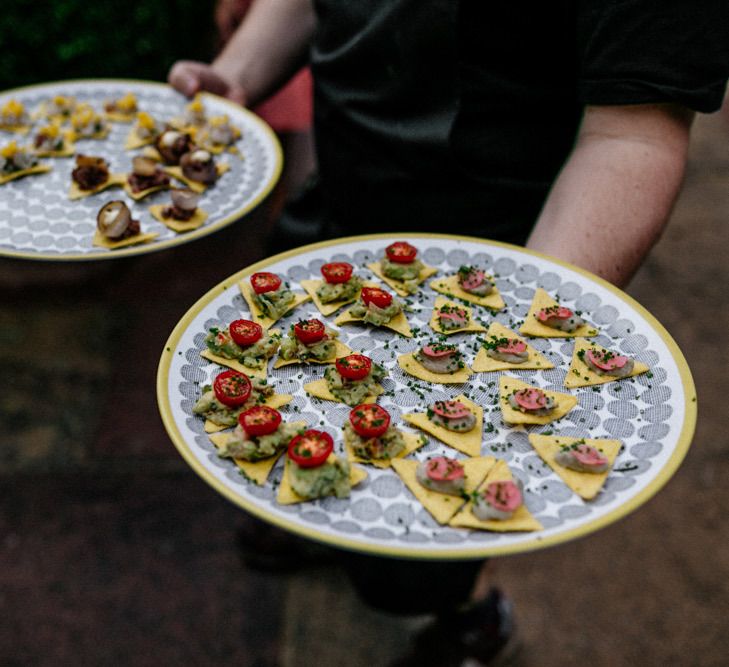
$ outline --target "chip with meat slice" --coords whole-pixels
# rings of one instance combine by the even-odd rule
[[[594,343],[590,342],[583,338],[578,338],[575,342],[571,363],[565,378],[564,387],[569,388],[597,385],[624,379],[609,375],[600,375],[587,364],[584,357],[588,350],[595,350],[603,354],[613,354],[610,350]],[[626,377],[633,377],[649,371],[649,367],[642,362],[634,361],[633,369]]]
[[[289,467],[290,463],[287,457],[285,462],[283,474],[279,485],[277,497],[277,502],[282,505],[286,505],[309,501],[310,499],[304,498],[296,493],[291,486],[289,479]],[[350,468],[350,481],[351,487],[354,487],[362,482],[367,478],[368,474],[364,469],[359,466],[352,465]]]
[[[501,339],[515,339],[525,344],[528,355],[527,361],[517,364],[499,360],[489,356],[484,347],[480,348],[474,360],[472,367],[474,372],[488,372],[513,369],[549,369],[554,368],[553,364],[514,332],[497,322],[492,322],[486,334],[486,342]]]
[[[407,373],[421,380],[432,383],[439,384],[461,384],[468,381],[473,371],[466,365],[451,373],[434,373],[426,368],[415,358],[414,353],[407,353],[398,356],[397,361],[400,368]]]
[[[486,307],[494,311],[502,310],[505,306],[505,304],[498,289],[494,287],[491,293],[484,296],[479,296],[465,291],[460,287],[458,274],[445,277],[434,280],[430,282],[430,287],[436,291],[452,298],[457,298],[467,302]]]
[[[480,332],[486,330],[484,326],[474,320],[472,310],[465,306],[460,305],[444,297],[438,296],[435,301],[432,315],[429,324],[431,328],[439,334],[448,335],[467,332]],[[454,311],[465,311],[467,318],[467,324],[463,327],[444,329],[441,324],[439,318],[439,311],[445,308]]]
[[[462,507],[466,502],[463,497],[436,492],[426,488],[417,480],[416,473],[419,462],[415,460],[405,459],[397,459],[392,462],[393,468],[413,494],[433,517],[441,524],[447,524]],[[497,459],[490,457],[475,457],[461,460],[465,474],[465,492],[470,493],[476,489],[484,479],[493,466],[497,463]]]
[[[607,458],[611,469],[622,445],[621,440],[577,438],[529,434],[529,441],[540,456],[562,479],[569,488],[586,500],[592,500],[602,488],[609,474],[610,468],[603,473],[582,472],[568,468],[556,462],[555,457],[564,447],[568,447],[583,443],[595,448]]]
[[[524,503],[519,507],[511,518],[502,520],[482,520],[476,517],[472,511],[473,504],[470,500],[448,523],[449,526],[500,532],[527,532],[541,530],[544,526],[531,514]],[[478,490],[484,490],[491,482],[508,481],[515,481],[506,461],[498,460],[488,472],[483,482],[479,485]]]
[[[577,337],[594,336],[598,334],[597,330],[593,325],[586,322],[579,326],[572,332],[563,331],[548,326],[538,321],[536,315],[544,309],[559,308],[560,304],[556,301],[542,288],[537,288],[534,295],[532,303],[524,321],[519,330],[521,334],[530,336],[551,338],[558,337],[566,338]]]
[[[465,432],[456,432],[434,423],[428,418],[427,413],[412,413],[403,415],[402,419],[408,423],[428,433],[453,448],[470,456],[477,456],[481,453],[484,415],[483,408],[462,394],[453,399],[464,404],[476,416],[476,424],[472,430]]]
[[[577,399],[572,395],[543,390],[512,377],[502,375],[500,379],[499,401],[504,422],[511,424],[546,424],[557,420],[563,417],[577,405]],[[537,389],[556,402],[554,409],[550,414],[540,415],[525,413],[515,409],[509,404],[509,396],[516,391],[520,391],[525,389]]]

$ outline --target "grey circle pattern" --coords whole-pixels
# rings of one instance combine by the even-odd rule
[[[491,265],[509,273],[512,307],[498,315],[476,306],[473,313],[487,324],[494,319],[516,328],[513,311],[527,312],[536,285],[559,291],[562,302],[576,309],[580,304],[588,321],[605,323],[612,332],[599,336],[610,349],[632,350],[655,359],[649,381],[644,376],[568,392],[562,386],[575,344],[571,339],[532,339],[528,342],[550,357],[557,368],[545,371],[508,371],[509,375],[550,390],[576,395],[579,404],[563,419],[545,426],[512,427],[503,421],[498,404],[498,373],[475,374],[465,385],[433,385],[405,376],[397,366],[396,355],[416,349],[433,336],[427,325],[436,294],[426,288],[418,298],[411,298],[412,309],[407,315],[415,334],[412,340],[395,338],[389,331],[340,326],[340,338],[355,351],[362,351],[386,367],[389,374],[380,403],[389,410],[397,423],[405,413],[423,409],[431,402],[465,393],[485,408],[485,424],[482,453],[507,461],[515,476],[524,481],[526,504],[548,533],[563,531],[589,522],[626,501],[650,480],[670,456],[682,419],[682,386],[674,387],[673,358],[660,348],[652,328],[611,292],[599,293],[588,279],[513,251],[503,258],[498,247],[490,254],[483,253],[483,244],[422,239],[415,243],[425,261],[446,276],[463,264]],[[389,546],[404,542],[417,553],[449,548],[487,547],[534,539],[534,535],[498,534],[451,529],[435,522],[393,471],[367,466],[368,480],[353,489],[350,499],[327,498],[297,505],[279,506],[275,499],[275,487],[282,475],[282,460],[277,463],[266,486],[258,487],[237,473],[231,461],[218,459],[191,408],[202,384],[208,383],[221,369],[199,357],[207,327],[228,323],[249,311],[233,286],[193,318],[182,352],[184,360],[170,376],[171,402],[181,413],[180,426],[191,433],[192,448],[203,454],[210,468],[225,471],[224,482],[263,511],[283,515],[308,531],[327,536],[343,536],[363,544]],[[529,433],[554,433],[571,437],[618,438],[625,444],[603,491],[592,501],[585,501],[571,491],[558,475],[535,453],[528,440]],[[290,366],[268,373],[279,393],[291,393],[295,399],[281,412],[337,436],[349,413],[347,406],[309,399],[301,385],[322,376],[323,366]],[[275,263],[268,268],[288,277],[295,291],[299,280],[319,277],[319,267],[326,261],[351,261],[362,278],[377,280],[363,265],[379,255],[387,243],[371,242],[368,249],[353,241],[351,246],[326,248]],[[465,458],[433,437],[414,456],[420,459],[443,454]],[[321,317],[312,304],[305,304],[276,324],[284,332],[298,317]],[[449,339],[462,345],[469,362],[477,349],[471,334],[456,334]]]
[[[136,203],[119,188],[112,188],[80,200],[70,201],[67,196],[74,158],[43,158],[40,162],[52,165],[50,172],[11,181],[0,187],[0,254],[43,259],[106,259],[124,255],[151,252],[207,234],[237,219],[272,186],[278,170],[278,151],[273,135],[266,130],[264,123],[248,112],[219,98],[205,95],[204,102],[208,115],[227,114],[242,131],[242,138],[237,144],[240,155],[225,153],[217,158],[229,164],[230,170],[201,196],[200,207],[209,214],[202,228],[186,234],[177,234],[151,216],[148,210],[149,205],[167,203],[170,195],[162,190]],[[166,85],[132,81],[101,80],[60,82],[6,92],[0,95],[0,105],[12,98],[21,101],[31,113],[44,101],[57,94],[72,96],[100,111],[105,100],[119,97],[130,91],[136,95],[140,108],[162,122],[182,113],[187,100]],[[124,199],[144,231],[158,233],[157,238],[150,243],[112,251],[92,246],[97,211],[109,199]],[[129,172],[132,157],[142,149],[131,152],[123,148],[131,124],[110,123],[110,133],[105,140],[81,140],[77,142],[77,152],[101,156],[108,160],[112,173]],[[24,144],[32,131],[18,142]],[[6,134],[2,139],[3,144],[11,137]]]

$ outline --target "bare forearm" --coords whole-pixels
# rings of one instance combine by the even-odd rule
[[[311,37],[315,26],[315,19],[311,0],[255,0],[245,19],[224,50],[212,65],[215,71],[228,80],[235,81],[245,90],[247,104],[254,105],[264,99],[282,84],[305,62]]]
[[[527,246],[588,269],[620,287],[627,283],[663,230],[681,186],[685,165],[691,114],[683,110],[666,106],[640,107],[595,107],[587,110],[575,149],[555,183],[529,240]]]

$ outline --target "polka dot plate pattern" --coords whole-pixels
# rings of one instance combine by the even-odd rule
[[[650,366],[650,373],[597,386],[566,390],[563,385],[575,343],[570,338],[530,339],[530,343],[555,364],[553,370],[508,370],[508,374],[547,390],[572,393],[579,404],[561,420],[545,426],[510,426],[503,421],[498,401],[499,372],[477,373],[462,385],[430,385],[407,376],[397,366],[396,355],[415,350],[433,335],[427,325],[436,294],[425,285],[419,295],[406,299],[413,339],[403,338],[386,330],[346,324],[339,327],[341,339],[354,350],[363,352],[386,367],[385,393],[379,400],[401,429],[413,430],[401,421],[402,414],[463,393],[485,408],[482,454],[505,460],[524,485],[526,505],[544,527],[533,533],[499,533],[459,529],[438,525],[392,470],[366,466],[368,478],[345,499],[328,498],[284,507],[276,502],[276,489],[282,473],[281,459],[264,486],[258,486],[242,476],[231,460],[219,458],[192,407],[202,389],[222,368],[201,358],[206,330],[250,315],[235,282],[258,270],[272,271],[286,278],[295,291],[299,280],[319,277],[319,267],[327,261],[349,261],[362,277],[376,280],[364,266],[380,256],[393,239],[384,235],[348,238],[311,245],[275,256],[245,269],[212,289],[191,307],[172,333],[160,360],[157,389],[159,406],[167,431],[183,457],[204,480],[240,507],[280,527],[329,544],[375,554],[415,558],[470,558],[526,551],[552,545],[591,533],[636,509],[663,486],[679,466],[690,444],[697,414],[693,380],[680,350],[657,320],[630,297],[592,274],[521,248],[478,239],[434,234],[405,234],[400,237],[417,246],[423,260],[445,275],[454,273],[461,264],[477,264],[493,275],[507,307],[498,314],[474,305],[474,316],[487,326],[493,319],[515,330],[524,319],[536,288],[542,287],[598,327],[597,344],[628,354]],[[529,445],[529,433],[551,433],[573,437],[621,439],[623,446],[602,491],[593,501],[585,501],[569,489]],[[302,385],[322,376],[322,366],[296,366],[268,371],[276,392],[294,395],[294,400],[281,410],[285,418],[303,420],[312,428],[324,429],[333,436],[341,454],[341,430],[350,410],[344,405],[309,398]],[[282,331],[299,318],[321,316],[312,303],[306,303],[280,322]],[[411,455],[418,459],[454,451],[431,437],[426,446]],[[461,344],[469,363],[475,354],[473,334],[457,334],[449,339]]]
[[[242,131],[242,138],[235,144],[240,154],[224,153],[215,160],[227,162],[231,169],[201,196],[199,207],[209,214],[203,226],[191,232],[175,233],[149,214],[149,205],[169,203],[169,194],[161,191],[136,202],[117,187],[79,200],[69,200],[68,195],[74,158],[41,158],[41,163],[53,165],[49,173],[17,179],[0,186],[0,256],[45,260],[69,261],[109,259],[157,251],[202,237],[238,220],[264,199],[278,180],[282,164],[281,149],[275,135],[265,122],[249,111],[223,98],[205,93],[202,97],[207,116],[226,115]],[[19,100],[31,114],[44,102],[56,95],[73,96],[80,103],[88,103],[101,113],[104,101],[119,98],[130,91],[135,94],[140,110],[163,122],[181,114],[189,101],[166,84],[112,79],[88,81],[82,80],[51,83],[10,90],[0,94],[0,107],[11,99]],[[142,232],[159,234],[151,243],[110,250],[92,246],[97,211],[110,199],[123,199],[141,224]],[[103,140],[80,140],[75,143],[77,152],[105,157],[112,173],[130,172],[132,156],[142,153],[143,149],[125,150],[124,144],[132,123],[109,123],[111,133]],[[14,139],[21,145],[28,145],[34,136],[32,131],[24,136],[0,130],[0,146]],[[39,120],[35,122],[34,130],[45,123]]]

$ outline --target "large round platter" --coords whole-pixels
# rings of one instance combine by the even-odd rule
[[[74,158],[42,158],[41,163],[53,165],[50,172],[18,179],[0,186],[0,256],[41,260],[90,260],[109,259],[158,251],[202,237],[238,220],[262,201],[278,180],[282,165],[281,149],[274,133],[260,118],[242,107],[220,97],[204,93],[202,99],[208,116],[228,115],[232,123],[242,131],[242,138],[235,144],[240,154],[224,153],[216,159],[227,162],[230,168],[201,198],[199,207],[209,214],[202,227],[188,233],[175,233],[151,216],[148,209],[151,204],[169,203],[169,194],[162,191],[135,202],[117,187],[79,200],[69,200],[68,195]],[[12,98],[21,102],[31,114],[39,105],[57,95],[70,96],[89,104],[100,114],[105,100],[118,99],[130,91],[137,97],[138,107],[162,122],[180,115],[189,101],[167,85],[145,81],[111,80],[76,80],[43,84],[6,91],[0,94],[0,107]],[[152,242],[113,250],[92,246],[98,208],[111,199],[124,199],[145,231],[159,234]],[[143,149],[125,150],[124,145],[131,123],[110,123],[110,134],[103,140],[78,140],[75,152],[105,157],[112,173],[130,172],[131,158]],[[0,130],[0,147],[14,138],[20,146],[30,144],[34,135],[32,131],[24,136]],[[36,120],[36,129],[45,122]]]
[[[412,328],[420,330],[409,340],[385,330],[342,324],[340,338],[354,350],[363,352],[388,368],[390,378],[383,383],[387,393],[378,400],[405,430],[411,430],[400,419],[401,414],[424,408],[426,403],[466,393],[486,410],[482,454],[504,459],[524,484],[526,504],[545,529],[529,533],[497,533],[444,527],[435,522],[393,471],[367,466],[368,481],[354,488],[349,499],[332,498],[284,506],[275,501],[275,488],[283,470],[280,460],[264,487],[245,480],[231,460],[219,458],[192,407],[201,390],[222,368],[201,358],[206,330],[250,314],[235,282],[261,269],[284,275],[295,291],[300,280],[320,277],[319,266],[328,261],[349,261],[363,277],[372,277],[364,265],[379,257],[393,238],[382,235],[348,238],[311,245],[275,256],[243,270],[209,291],[188,311],[171,334],[160,361],[157,390],[160,410],[168,433],[185,460],[211,486],[245,510],[277,526],[335,546],[387,556],[444,559],[472,558],[533,550],[587,535],[625,516],[653,496],[675,472],[689,447],[696,420],[695,390],[686,362],[673,340],[653,316],[623,292],[587,272],[518,247],[470,238],[429,234],[401,235],[419,248],[421,259],[439,270],[439,275],[453,274],[461,264],[477,264],[493,274],[507,307],[496,315],[476,306],[474,314],[487,324],[493,319],[512,327],[524,320],[536,288],[541,287],[599,327],[596,343],[631,356],[651,367],[649,373],[617,382],[566,391],[563,386],[574,344],[572,339],[529,339],[530,343],[555,363],[553,370],[508,371],[510,375],[549,390],[575,394],[579,404],[561,420],[548,426],[510,427],[502,421],[498,400],[499,372],[475,374],[466,385],[434,385],[423,400],[423,382],[412,383],[396,364],[395,355],[413,350],[429,338],[428,322],[436,294],[426,286],[421,297],[411,299],[413,311],[407,314]],[[550,431],[567,436],[620,439],[624,445],[600,495],[588,503],[572,492],[529,446],[528,434]],[[341,428],[350,410],[345,405],[311,400],[301,386],[322,375],[322,367],[290,366],[268,371],[277,393],[293,394],[294,400],[281,412],[331,432],[341,449]],[[321,317],[313,304],[307,302],[280,323],[282,331],[302,317]],[[417,458],[455,452],[433,439],[413,455]],[[455,341],[464,341],[469,334],[457,334]]]

